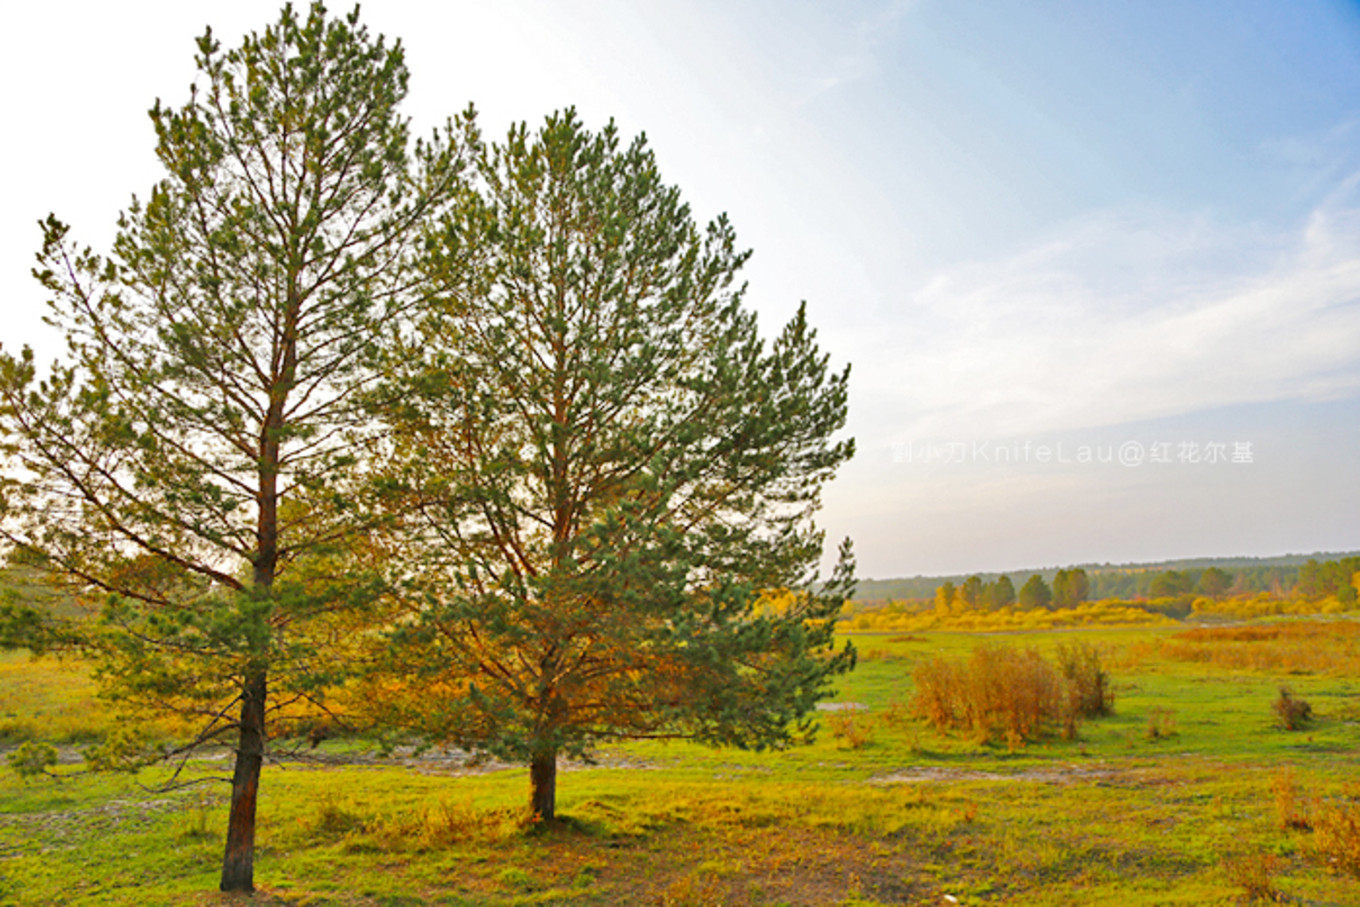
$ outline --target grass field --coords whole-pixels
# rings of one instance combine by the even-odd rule
[[[559,781],[560,823],[544,829],[524,822],[527,769],[466,767],[457,759],[366,756],[351,744],[322,745],[320,760],[270,765],[262,781],[255,903],[270,905],[803,905],[948,904],[1107,905],[1282,903],[1360,905],[1360,624],[1344,620],[1273,622],[1263,630],[1105,629],[990,635],[936,633],[854,636],[861,666],[840,684],[816,741],[769,754],[710,750],[685,744],[625,744],[607,750],[596,767],[568,766]],[[166,794],[146,791],[166,774],[148,769],[139,778],[82,773],[75,763],[58,766],[59,778],[30,779],[0,768],[0,905],[235,904],[215,891],[225,822],[225,784],[214,781]],[[910,715],[914,666],[936,655],[963,657],[981,642],[1031,646],[1044,653],[1075,637],[1099,645],[1115,684],[1115,714],[1081,724],[1076,740],[1042,739],[1015,749],[935,731]],[[106,720],[81,667],[0,656],[0,747],[35,738],[68,743],[99,737]],[[1282,686],[1311,704],[1314,719],[1300,730],[1284,730],[1272,708]],[[223,757],[199,764],[199,775],[225,774]]]

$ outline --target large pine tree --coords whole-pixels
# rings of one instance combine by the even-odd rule
[[[832,438],[845,422],[847,372],[831,374],[802,310],[768,346],[743,301],[738,272],[747,257],[724,218],[699,229],[675,188],[664,184],[643,139],[622,145],[613,125],[593,134],[570,111],[549,117],[535,133],[521,126],[480,154],[479,182],[431,241],[426,272],[438,297],[393,365],[402,408],[387,410],[396,443],[392,486],[404,495],[403,576],[414,589],[392,659],[403,686],[375,685],[375,702],[436,738],[531,766],[532,808],[544,819],[554,818],[557,756],[586,756],[597,742],[613,738],[678,737],[749,747],[779,744],[825,692],[831,677],[853,665],[853,650],[831,651],[832,622],[850,588],[852,566],[847,543],[831,582],[813,585],[823,539],[811,520],[823,485],[852,453],[852,442]]]
[[[41,374],[30,351],[0,357],[0,426],[17,471],[6,472],[1,528],[9,540],[106,600],[100,655],[123,696],[204,713],[210,719],[200,740],[235,737],[236,757],[221,888],[252,889],[256,794],[276,708],[313,699],[333,662],[317,648],[344,638],[344,614],[364,602],[364,585],[334,569],[364,520],[355,503],[356,467],[372,425],[356,401],[372,383],[376,344],[420,293],[410,264],[420,228],[458,188],[462,146],[453,131],[410,150],[407,122],[397,112],[408,82],[401,48],[370,37],[355,13],[337,20],[316,3],[305,16],[286,6],[275,24],[224,52],[209,31],[198,43],[198,81],[187,105],[151,110],[165,178],[122,216],[111,256],[103,257],[70,242],[66,226],[49,218],[37,273],[51,294],[52,319],[69,340],[70,358]]]

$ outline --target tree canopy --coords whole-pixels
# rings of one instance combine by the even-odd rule
[[[811,520],[823,485],[853,452],[853,442],[831,437],[845,424],[847,371],[831,373],[802,308],[770,345],[761,338],[736,277],[747,258],[724,217],[699,229],[676,189],[663,183],[644,139],[622,143],[613,124],[591,133],[569,109],[480,150],[476,183],[432,239],[424,271],[438,297],[393,360],[396,377],[383,398],[403,401],[382,411],[393,434],[392,487],[403,501],[402,572],[413,588],[394,659],[420,676],[380,705],[438,739],[531,766],[532,806],[545,819],[554,816],[557,755],[586,756],[602,738],[676,736],[749,748],[782,743],[825,691],[830,677],[853,665],[853,649],[831,652],[832,621],[850,589],[852,566],[847,543],[830,582],[812,585],[824,539]]]

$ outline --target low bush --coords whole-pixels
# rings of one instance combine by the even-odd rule
[[[1086,641],[1060,643],[1057,649],[1058,668],[1066,684],[1068,698],[1068,715],[1070,719],[1096,717],[1112,714],[1114,709],[1114,694],[1109,674],[1103,669],[1100,650]],[[1068,733],[1069,739],[1075,733]]]
[[[827,716],[826,721],[832,736],[842,748],[861,749],[873,743],[875,739],[872,724],[867,718],[859,717],[852,713],[835,713]]]
[[[57,749],[49,744],[29,741],[22,744],[8,755],[7,764],[22,778],[26,779],[41,775],[52,775],[50,770],[58,761]]]
[[[1161,707],[1154,707],[1149,710],[1146,736],[1148,740],[1153,741],[1168,739],[1177,734],[1176,727],[1175,710]]]
[[[1224,861],[1223,867],[1230,883],[1241,889],[1246,903],[1277,903],[1285,900],[1284,895],[1276,888],[1274,880],[1282,867],[1282,860],[1273,854],[1265,853],[1258,853]]]
[[[1298,730],[1306,726],[1312,719],[1313,715],[1310,703],[1305,700],[1294,698],[1288,688],[1280,687],[1279,696],[1271,706],[1277,716],[1282,727],[1290,731]]]

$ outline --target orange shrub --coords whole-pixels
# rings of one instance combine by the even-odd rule
[[[866,718],[857,717],[854,713],[844,712],[827,715],[826,721],[833,737],[842,748],[859,749],[866,747],[874,742],[873,724]]]
[[[1308,802],[1301,794],[1299,786],[1294,776],[1292,768],[1285,767],[1272,782],[1279,824],[1282,829],[1289,830],[1308,831],[1311,827]]]

